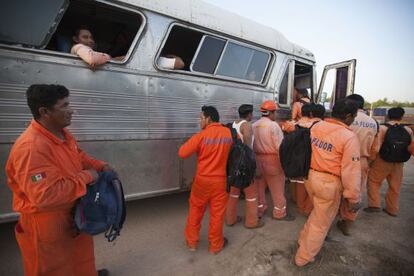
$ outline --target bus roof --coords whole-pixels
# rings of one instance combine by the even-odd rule
[[[279,32],[267,26],[258,23],[251,20],[202,1],[198,0],[125,0],[123,1],[138,7],[179,19],[183,21],[237,37],[272,49],[303,58],[310,61],[315,62],[313,53],[306,49],[289,41]]]

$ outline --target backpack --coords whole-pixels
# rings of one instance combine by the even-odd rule
[[[88,185],[86,195],[79,199],[75,207],[75,216],[74,218],[76,226],[79,232],[83,232],[92,235],[96,235],[105,232],[105,236],[110,243],[119,235],[126,217],[126,211],[124,195],[121,182],[115,172],[109,171],[106,171],[99,173],[99,178],[96,183],[92,185]]]
[[[316,122],[314,122],[309,129],[298,125],[295,126],[296,130],[290,133],[285,135],[280,146],[279,150],[279,154],[281,165],[286,177],[290,178],[303,177],[307,177],[310,168],[311,156],[311,145],[310,130]]]
[[[404,127],[404,126],[397,124],[393,125],[385,124],[388,128],[385,135],[384,141],[380,149],[380,156],[385,162],[400,163],[405,162],[409,160],[411,156],[410,152],[408,151],[408,147],[411,143],[411,139],[410,135]]]
[[[251,184],[255,176],[256,170],[256,162],[254,153],[252,149],[241,141],[237,136],[237,131],[233,128],[231,124],[225,125],[230,129],[233,141],[233,144],[230,150],[228,158],[226,172],[227,170],[227,192],[231,191],[230,190],[230,186],[233,186],[242,190],[247,187]]]

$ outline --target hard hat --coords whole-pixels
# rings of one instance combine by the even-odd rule
[[[277,108],[277,106],[275,102],[271,100],[267,100],[265,101],[264,101],[260,107],[260,111],[262,112],[266,112],[270,111],[271,112],[276,110]]]

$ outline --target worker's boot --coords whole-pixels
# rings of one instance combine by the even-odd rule
[[[350,236],[351,235],[350,231],[350,227],[352,223],[351,221],[343,220],[338,220],[337,225],[337,226],[342,233],[346,236]]]

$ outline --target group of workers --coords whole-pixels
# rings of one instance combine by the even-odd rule
[[[293,132],[296,124],[302,127],[311,127],[311,139],[312,155],[308,178],[294,179],[296,188],[295,198],[300,213],[309,216],[299,237],[296,264],[301,267],[314,260],[322,245],[333,221],[339,213],[340,218],[338,225],[345,235],[349,232],[349,223],[356,220],[356,211],[360,208],[362,191],[368,178],[368,212],[381,211],[380,189],[382,181],[386,178],[389,184],[384,211],[393,216],[398,215],[398,200],[403,170],[403,163],[389,163],[376,156],[387,131],[387,126],[379,126],[363,112],[364,101],[360,95],[351,95],[347,99],[337,101],[332,111],[332,118],[324,118],[324,107],[304,100],[295,106],[295,120],[284,123],[281,128],[277,122],[277,103],[269,100],[263,102],[260,107],[261,118],[252,124],[253,106],[247,103],[239,107],[240,119],[232,123],[240,139],[255,152],[257,169],[254,181],[244,190],[246,205],[244,224],[246,228],[252,229],[264,226],[263,216],[270,205],[266,201],[266,188],[269,188],[272,201],[271,215],[273,219],[290,221],[296,218],[288,212],[285,191],[285,178],[279,158],[279,148],[284,136],[283,132]],[[80,149],[75,139],[66,128],[71,122],[73,111],[69,102],[69,91],[63,85],[34,85],[29,87],[26,93],[27,102],[34,119],[12,147],[6,166],[8,185],[13,193],[13,209],[21,215],[15,227],[15,233],[22,255],[25,275],[109,275],[106,269],[96,271],[95,265],[93,240],[91,236],[75,231],[72,210],[77,199],[84,195],[88,185],[93,185],[100,171],[113,170],[109,164],[92,158]],[[218,110],[212,106],[203,106],[199,115],[201,131],[197,133],[181,146],[178,153],[181,158],[186,158],[195,153],[198,159],[197,169],[191,189],[189,213],[185,230],[186,245],[192,251],[197,249],[202,218],[208,206],[210,210],[209,241],[209,252],[218,254],[229,242],[223,235],[223,223],[231,226],[241,221],[237,214],[237,206],[241,191],[233,186],[228,194],[226,188],[226,164],[233,142],[229,128],[221,125]],[[388,114],[391,124],[398,124],[405,111],[400,108],[391,108]],[[412,140],[413,132],[406,128]],[[411,144],[411,154],[414,149]]]

